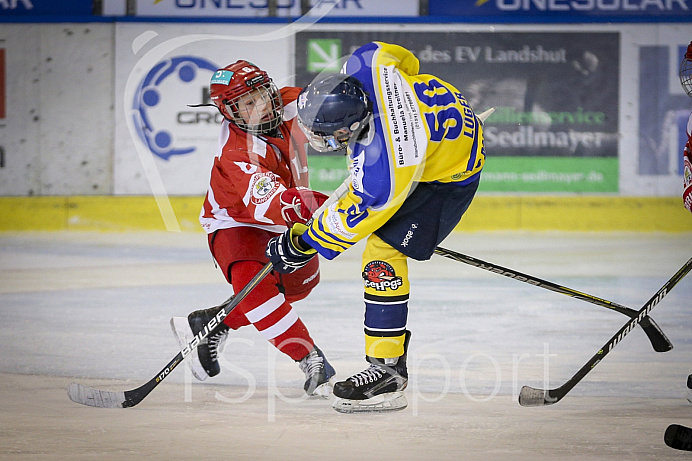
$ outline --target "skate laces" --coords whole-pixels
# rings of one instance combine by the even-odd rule
[[[212,360],[218,360],[218,354],[223,351],[223,346],[227,337],[228,333],[227,331],[223,332],[220,332],[211,336],[207,338],[207,344]]]
[[[348,379],[353,382],[356,387],[375,382],[380,379],[384,376],[388,374],[384,369],[379,366],[374,364],[370,364],[369,368],[352,376]]]
[[[299,362],[299,366],[301,370],[305,373],[307,379],[314,375],[320,372],[324,367],[324,358],[318,354],[318,353],[314,348],[306,357]]]

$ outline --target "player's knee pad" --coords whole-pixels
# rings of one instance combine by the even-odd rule
[[[362,275],[364,282],[365,293],[376,296],[395,297],[404,294],[408,297],[409,289],[407,257],[389,245],[373,234],[368,238],[366,247],[363,254],[362,261],[363,266]]]
[[[390,358],[403,356],[408,308],[409,286],[407,264],[407,257],[387,244],[375,235],[370,235],[363,256],[363,269],[362,276],[364,281],[365,297],[365,347],[367,356],[379,358]]]

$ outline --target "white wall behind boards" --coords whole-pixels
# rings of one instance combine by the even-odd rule
[[[293,84],[291,30],[285,26],[234,25],[188,25],[122,23],[116,26],[116,62],[115,85],[116,131],[114,177],[114,194],[201,194],[205,192],[213,159],[217,151],[221,117],[215,107],[189,108],[188,104],[209,103],[207,88],[213,71],[241,59],[249,60],[268,72],[279,87]],[[136,128],[142,125],[146,126],[142,131]]]
[[[0,49],[4,49],[5,62],[1,69],[5,74],[5,117],[0,119],[0,145],[4,157],[0,171],[0,194],[24,196],[39,195],[108,194],[112,192],[113,138],[113,26],[109,24],[3,24],[0,28]]]

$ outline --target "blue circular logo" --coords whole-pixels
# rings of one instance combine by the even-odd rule
[[[132,108],[134,125],[139,136],[153,154],[165,160],[173,156],[189,154],[196,150],[195,146],[179,147],[175,146],[175,137],[170,131],[163,129],[156,129],[153,122],[155,118],[152,114],[158,109],[169,113],[162,116],[170,116],[171,110],[164,110],[164,98],[181,98],[172,85],[191,84],[199,77],[201,70],[213,73],[218,69],[217,65],[204,59],[192,56],[181,56],[168,59],[157,64],[150,70],[140,84],[135,94]],[[186,101],[176,101],[182,108],[186,105]],[[173,91],[165,91],[165,87],[170,84]],[[204,79],[204,87],[208,82],[208,78]]]

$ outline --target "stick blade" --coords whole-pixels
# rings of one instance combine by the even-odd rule
[[[495,112],[496,108],[497,107],[493,107],[489,109],[480,114],[477,115],[481,122],[485,122],[485,121],[491,114]]]
[[[68,397],[74,402],[84,405],[102,408],[125,408],[126,397],[124,392],[115,392],[99,390],[76,383],[71,383],[68,389]]]
[[[523,386],[519,395],[519,405],[527,407],[545,406],[555,404],[559,399],[550,396],[549,391],[543,389],[539,389],[528,386]]]
[[[646,315],[640,322],[641,327],[643,328],[656,352],[667,352],[673,349],[673,345],[656,322]]]
[[[680,450],[688,451],[692,451],[692,429],[678,424],[671,424],[666,430],[664,436],[664,441],[669,447]]]

